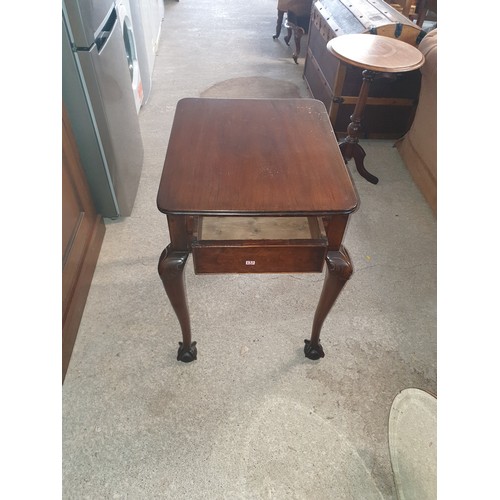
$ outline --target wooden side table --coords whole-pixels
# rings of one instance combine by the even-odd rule
[[[348,254],[342,243],[349,216],[358,207],[358,198],[352,180],[341,155],[324,105],[315,99],[217,99],[189,98],[178,101],[157,198],[158,209],[167,216],[171,242],[160,255],[158,271],[169,299],[180,323],[183,337],[176,358],[186,363],[197,358],[196,342],[192,341],[190,321],[184,282],[184,269],[188,256],[192,252],[195,273],[273,273],[322,272],[324,261],[328,265],[323,288],[314,317],[311,336],[305,343],[305,355],[312,360],[325,356],[318,338],[323,322],[352,272],[352,265]]]
[[[326,49],[342,62],[362,69],[363,79],[358,99],[347,130],[348,135],[341,142],[339,146],[346,163],[353,158],[359,174],[373,184],[378,184],[378,178],[366,170],[364,163],[365,153],[359,142],[362,116],[368,97],[370,84],[375,78],[391,76],[401,73],[416,70],[423,65],[425,58],[419,50],[409,44],[396,39],[378,35],[358,34],[352,34],[336,37],[329,41]]]

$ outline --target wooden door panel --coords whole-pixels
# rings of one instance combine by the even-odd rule
[[[67,114],[63,105],[62,136],[62,370],[63,382],[66,373],[86,301],[96,263],[104,235],[105,227],[101,216],[96,213],[85,176],[81,165],[78,151]]]
[[[67,258],[67,253],[71,246],[71,242],[75,236],[75,230],[78,226],[81,219],[82,213],[73,192],[73,187],[68,173],[66,169],[62,169],[62,193],[63,199],[62,201],[64,209],[62,216],[62,244],[63,266]]]

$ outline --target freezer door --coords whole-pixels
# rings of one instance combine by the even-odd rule
[[[97,44],[89,51],[80,51],[75,54],[79,62],[96,121],[98,131],[104,150],[113,187],[118,204],[120,216],[130,216],[135,199],[142,169],[143,155],[143,147],[138,118],[136,111],[121,28],[115,14],[111,18],[116,19],[112,26],[108,24],[100,35],[95,36],[103,42]]]
[[[63,4],[65,12],[70,28],[72,37],[72,41],[77,48],[89,48],[93,45],[96,34],[100,32],[109,15],[112,8],[114,8],[114,0],[63,0]]]
[[[118,217],[118,205],[115,198],[103,149],[100,143],[100,139],[93,118],[93,110],[86,96],[85,85],[82,80],[71,46],[66,26],[63,19],[62,34],[62,95],[71,123],[79,151],[80,159],[86,175],[97,212],[108,217]]]

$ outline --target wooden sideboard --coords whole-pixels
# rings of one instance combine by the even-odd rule
[[[63,104],[62,115],[62,379],[64,380],[79,327],[103,239],[105,232],[105,226],[101,216],[97,214],[90,193],[85,175],[81,166],[79,154],[68,117]]]

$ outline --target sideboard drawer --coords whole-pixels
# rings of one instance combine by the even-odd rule
[[[192,243],[192,250],[195,274],[214,273],[268,273],[321,272],[325,261],[327,246],[327,239],[317,218],[235,217],[205,217],[200,219],[196,236]],[[209,219],[203,223],[201,219]]]

